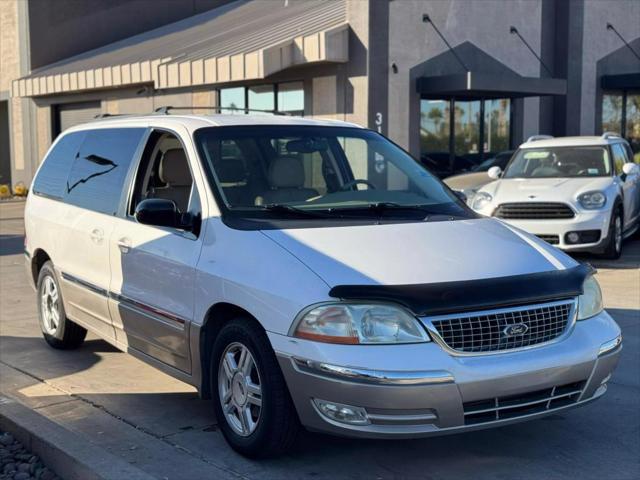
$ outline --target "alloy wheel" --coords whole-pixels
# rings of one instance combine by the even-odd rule
[[[51,276],[46,276],[43,281],[41,291],[41,311],[43,327],[46,333],[52,336],[56,334],[60,321],[60,313],[59,302],[60,298],[56,284]]]
[[[218,372],[218,391],[223,413],[227,422],[238,435],[245,436],[251,435],[257,428],[262,408],[262,386],[260,376],[253,356],[246,346],[238,342],[234,342],[227,347],[221,357]]]
[[[620,216],[617,216],[615,220],[614,226],[615,244],[615,251],[620,253],[622,246],[623,235],[622,230],[622,221]]]

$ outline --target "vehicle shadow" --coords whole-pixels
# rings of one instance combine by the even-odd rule
[[[0,256],[14,255],[22,253],[24,250],[24,235],[2,234],[0,236]]]
[[[584,253],[572,253],[571,256],[577,261],[590,264],[597,268],[610,269],[640,269],[640,234],[635,234],[633,237],[625,241],[623,245],[623,254],[619,259],[615,260],[606,259],[592,254]]]

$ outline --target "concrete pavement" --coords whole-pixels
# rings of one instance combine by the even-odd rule
[[[246,460],[229,449],[217,429],[211,406],[199,400],[194,389],[161,373],[90,335],[81,350],[69,352],[51,350],[41,338],[36,317],[35,296],[25,280],[22,251],[22,204],[0,204],[0,389],[3,395],[11,396],[89,442],[128,462],[159,479],[206,478],[295,479],[305,477],[328,478],[454,478],[458,479],[507,478],[594,479],[598,478],[635,479],[640,471],[640,238],[626,244],[625,258],[618,262],[601,262],[589,257],[579,258],[597,265],[607,307],[623,329],[625,344],[620,365],[604,398],[588,406],[541,420],[487,431],[412,441],[362,441],[307,434],[293,453],[280,459],[258,462]]]

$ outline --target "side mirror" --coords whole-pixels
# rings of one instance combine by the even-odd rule
[[[454,194],[463,202],[466,204],[468,200],[468,198],[466,194],[463,191],[459,190],[453,190]]]
[[[502,173],[502,169],[498,166],[493,166],[487,171],[487,175],[492,179],[495,180],[499,179]]]
[[[139,223],[149,225],[177,228],[179,228],[180,222],[180,216],[175,203],[171,200],[156,198],[142,200],[136,207],[134,216]]]
[[[630,162],[623,164],[622,170],[624,174],[628,176],[630,175],[634,175],[640,173],[640,166],[637,164]]]

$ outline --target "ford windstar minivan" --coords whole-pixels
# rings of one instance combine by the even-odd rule
[[[346,436],[373,438],[409,438],[493,427],[536,418],[584,404],[604,394],[621,349],[621,330],[603,309],[601,292],[592,270],[539,239],[497,219],[481,217],[409,155],[379,134],[348,123],[262,115],[157,115],[105,118],[67,130],[55,141],[37,173],[27,201],[25,250],[29,275],[36,287],[40,324],[45,340],[56,349],[79,348],[89,329],[113,345],[198,388],[202,397],[211,398],[220,429],[234,450],[253,457],[276,455],[291,446],[300,427]]]

